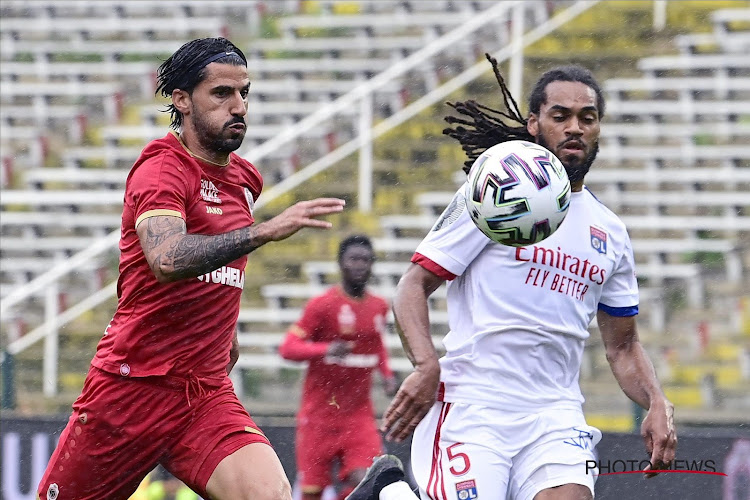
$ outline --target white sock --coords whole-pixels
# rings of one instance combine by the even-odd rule
[[[379,500],[413,500],[411,499],[419,500],[419,497],[414,493],[413,493],[409,484],[404,481],[399,481],[386,486],[382,489],[379,495]]]

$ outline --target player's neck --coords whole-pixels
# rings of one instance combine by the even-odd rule
[[[204,162],[215,166],[224,167],[228,165],[229,161],[229,153],[223,153],[209,150],[203,147],[197,139],[193,131],[186,128],[176,135],[182,146],[192,157]]]
[[[354,285],[350,283],[342,282],[341,287],[345,294],[353,298],[360,299],[365,296],[365,291],[366,285]]]
[[[579,181],[571,182],[571,191],[574,192],[579,192],[583,190],[584,183],[583,179]]]

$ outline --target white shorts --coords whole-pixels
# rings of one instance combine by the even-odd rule
[[[471,500],[478,497],[484,500],[532,500],[537,493],[544,489],[571,483],[585,485],[593,492],[597,470],[594,465],[597,459],[595,447],[601,438],[601,431],[586,424],[582,411],[575,409],[557,409],[534,413],[514,413],[494,408],[457,403],[437,402],[416,428],[411,447],[411,467],[423,500]]]

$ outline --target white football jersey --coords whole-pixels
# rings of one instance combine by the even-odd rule
[[[470,219],[461,187],[439,220],[417,248],[414,260],[419,261],[420,255],[458,277],[448,283],[447,296],[450,331],[443,341],[446,353],[441,360],[441,400],[474,404],[524,411],[554,407],[581,407],[583,399],[578,382],[584,344],[589,335],[588,328],[599,307],[612,315],[631,316],[638,313],[638,293],[631,243],[624,224],[586,189],[572,193],[569,211],[560,228],[543,242],[517,248],[494,243],[482,233]]]

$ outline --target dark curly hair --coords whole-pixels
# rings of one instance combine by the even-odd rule
[[[340,262],[347,249],[352,246],[359,245],[363,246],[367,248],[372,251],[373,249],[372,243],[369,237],[364,235],[351,235],[341,241],[338,251],[338,261]]]
[[[487,149],[497,144],[512,140],[524,140],[536,143],[536,138],[527,131],[527,119],[523,118],[516,102],[508,89],[502,76],[499,71],[496,59],[489,55],[484,54],[491,64],[502,94],[505,111],[496,110],[471,100],[447,104],[462,116],[446,116],[444,120],[452,126],[443,130],[443,133],[459,141],[468,158],[464,163],[463,170],[467,174],[476,159]],[[571,65],[554,68],[544,73],[535,84],[529,99],[529,107],[530,113],[538,114],[542,104],[546,103],[546,86],[555,81],[567,81],[584,83],[596,92],[599,116],[603,118],[605,106],[603,94],[593,74],[586,68],[576,65]]]

